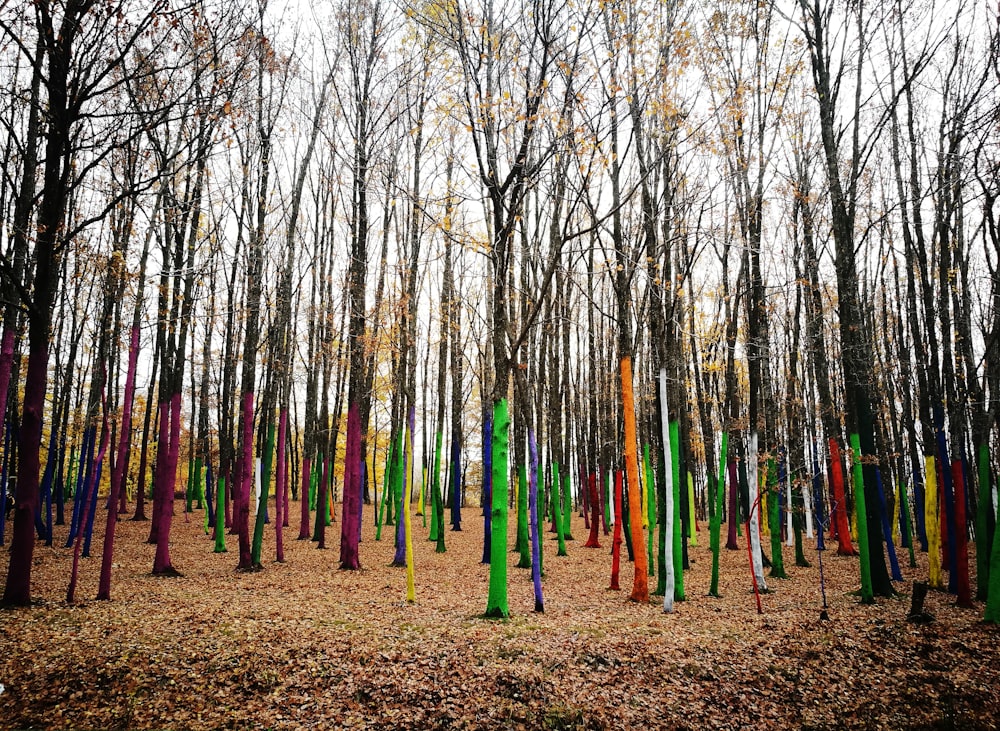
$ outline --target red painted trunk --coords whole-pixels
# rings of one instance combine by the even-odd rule
[[[953,460],[951,466],[953,481],[955,504],[955,520],[957,560],[957,574],[956,578],[958,598],[958,606],[972,608],[968,555],[966,501],[964,472],[961,460]]]
[[[309,529],[309,498],[311,467],[311,458],[307,456],[303,456],[301,472],[300,503],[300,528],[298,538],[300,540],[308,540],[310,536]]]
[[[830,460],[830,472],[834,495],[833,515],[837,526],[838,555],[851,556],[856,555],[856,551],[852,544],[847,513],[846,497],[844,489],[844,483],[839,444],[835,438],[829,438]]]
[[[611,578],[610,589],[615,590],[620,590],[619,580],[621,545],[623,541],[622,536],[622,506],[623,474],[621,470],[615,471],[615,513]]]
[[[18,449],[16,498],[16,506],[12,535],[9,566],[3,599],[5,605],[27,606],[30,602],[30,580],[35,536],[34,515],[38,501],[39,486],[40,447],[42,431],[42,414],[45,403],[48,357],[46,337],[39,346],[30,347],[24,393]]]
[[[253,392],[249,391],[243,395],[243,410],[241,452],[240,461],[241,467],[238,511],[235,517],[237,525],[239,540],[239,560],[238,569],[248,570],[252,568],[251,545],[249,527],[250,503],[250,494],[253,472],[253,427],[254,407]]]
[[[169,540],[172,521],[174,493],[180,442],[180,425],[181,395],[179,392],[172,395],[168,411],[170,415],[170,430],[167,453],[165,460],[163,487],[156,487],[161,496],[158,512],[153,521],[159,523],[153,570],[153,574],[165,574],[176,575],[176,571],[171,563],[169,549]]]
[[[287,409],[282,408],[280,412],[277,443],[276,468],[276,487],[275,491],[276,497],[275,504],[276,560],[284,563],[283,546],[283,530],[286,505],[286,491],[285,446],[287,423]]]
[[[597,494],[597,477],[595,473],[589,473],[587,480],[588,488],[587,492],[591,510],[590,529],[590,533],[584,547],[595,548],[600,548],[599,535],[600,522],[598,508],[599,500]]]
[[[359,546],[361,511],[361,476],[360,469],[361,447],[361,434],[359,408],[355,402],[349,406],[347,440],[345,460],[342,521],[341,529],[340,568],[354,570],[360,569]]]

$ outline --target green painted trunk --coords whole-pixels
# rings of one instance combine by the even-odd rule
[[[507,399],[500,399],[494,403],[492,442],[492,509],[491,521],[492,529],[490,575],[488,599],[486,613],[487,617],[505,618],[509,617],[507,593],[507,537],[508,455],[509,421]]]
[[[767,507],[771,549],[771,567],[770,576],[776,578],[788,578],[784,568],[782,550],[780,504],[780,485],[778,484],[776,459],[772,456],[767,459],[766,484],[768,499]]]
[[[725,489],[724,490],[728,453],[728,433],[723,432],[721,440],[719,474],[715,486],[715,495],[710,497],[710,548],[712,552],[712,561],[711,584],[708,592],[710,596],[719,597],[719,566],[721,543],[721,520],[723,509]],[[733,520],[732,515],[729,520]]]
[[[983,443],[978,450],[978,477],[979,495],[976,521],[977,587],[977,599],[984,601],[988,598],[992,571],[991,561],[986,548],[992,545],[995,528],[995,517],[992,510],[992,488],[990,480],[989,449],[988,443]]]
[[[227,552],[225,540],[225,502],[226,480],[224,475],[220,475],[218,481],[216,494],[215,537],[214,552],[217,553]]]
[[[567,556],[564,526],[560,496],[560,486],[561,484],[558,463],[552,462],[552,487],[551,491],[552,495],[553,522],[556,527],[556,531],[558,544],[557,556]]]
[[[571,484],[569,474],[563,474],[562,507],[562,513],[563,527],[562,534],[564,540],[574,540],[571,531],[571,524],[573,511],[573,507],[571,489]]]
[[[654,527],[656,518],[655,482],[650,460],[650,448],[647,443],[643,449],[643,464],[645,479],[645,490],[647,507],[646,518],[648,526],[647,539],[648,576],[656,576],[656,563],[654,553]]]
[[[268,424],[266,441],[264,454],[262,460],[260,481],[261,485],[260,497],[258,501],[251,552],[251,562],[254,567],[261,567],[262,542],[270,488],[270,479],[274,453],[275,433],[275,424],[273,418]]]
[[[675,420],[669,423],[669,433],[672,462],[672,471],[673,523],[673,551],[674,581],[674,601],[685,601],[683,566],[683,528],[681,516],[680,487],[681,482],[680,465],[680,445],[679,422]]]
[[[431,480],[431,525],[428,540],[433,541],[438,541],[438,520],[440,512],[440,474],[442,439],[442,433],[438,431],[435,437],[435,449]]]
[[[861,454],[860,439],[858,434],[850,434],[850,440],[853,461],[852,474],[855,499],[855,514],[856,518],[860,559],[861,589],[861,601],[865,604],[874,604],[874,597],[870,563],[870,551],[868,535],[866,501]]]

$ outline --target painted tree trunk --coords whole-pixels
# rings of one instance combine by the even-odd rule
[[[874,598],[871,574],[871,556],[869,543],[867,511],[861,455],[860,439],[857,434],[851,434],[850,439],[852,454],[852,464],[853,484],[855,500],[855,513],[857,517],[858,546],[860,557],[861,589],[861,600],[864,605],[874,603]],[[877,549],[881,551],[881,545]]]
[[[622,399],[622,405],[624,421],[624,454],[628,478],[630,533],[635,550],[633,591],[630,596],[631,600],[644,603],[649,601],[648,580],[648,570],[645,553],[643,547],[641,504],[639,485],[636,424],[631,357],[627,355],[620,360]]]
[[[1000,530],[995,530],[993,536],[993,540],[990,552],[990,572],[989,585],[984,617],[985,623],[1000,624]]]
[[[491,550],[490,577],[486,616],[490,617],[505,618],[509,616],[507,587],[508,450],[509,428],[508,405],[506,399],[500,399],[494,403],[492,433],[492,518],[493,536]]]
[[[733,458],[728,466],[729,500],[728,507],[727,543],[725,547],[729,550],[738,550],[737,535],[740,523],[739,506],[739,483],[737,472],[736,462]]]
[[[750,546],[752,571],[756,589],[763,593],[769,591],[763,574],[763,563],[761,554],[760,535],[760,503],[761,499],[760,484],[758,476],[758,433],[753,429],[750,436],[750,444],[747,456],[747,479],[751,492],[751,508],[747,515]]]
[[[254,392],[249,390],[243,394],[241,423],[242,431],[240,446],[241,452],[240,457],[239,502],[235,519],[238,534],[239,556],[238,570],[253,570],[251,538],[249,525],[250,511],[250,500],[254,468],[253,450]]]
[[[674,601],[685,601],[684,574],[684,544],[682,510],[683,506],[680,499],[681,489],[680,429],[679,421],[675,419],[669,425],[669,430],[672,470],[673,508],[673,552],[674,574]]]
[[[832,436],[829,440],[829,463],[830,477],[833,493],[832,519],[835,524],[838,543],[838,555],[847,556],[858,555],[851,540],[851,536],[847,513],[847,507],[840,449],[838,440]]]
[[[160,463],[160,450],[165,451],[162,471],[158,471],[159,483],[156,488],[160,495],[160,503],[153,519],[158,524],[156,549],[152,574],[157,575],[178,576],[179,572],[172,566],[169,550],[169,541],[173,511],[174,489],[176,481],[176,470],[179,451],[181,396],[179,392],[174,394],[168,402],[160,407],[166,412],[160,421],[165,427],[169,417],[169,434],[161,434],[162,442],[158,444],[157,462]]]
[[[977,594],[977,599],[984,602],[989,595],[990,575],[990,562],[987,548],[992,545],[992,537],[996,529],[996,518],[993,509],[991,474],[988,443],[980,444],[977,451],[978,461],[978,503],[976,517]]]
[[[967,536],[966,485],[962,459],[952,460],[951,468],[954,491],[955,514],[956,552],[956,589],[958,597],[958,606],[968,608],[972,607],[970,578],[969,573]]]
[[[517,522],[517,544],[516,549],[519,554],[518,568],[532,568],[531,551],[530,524],[530,500],[528,478],[528,467],[522,463],[518,468]]]
[[[439,512],[441,508],[440,492],[441,488],[440,469],[441,471],[441,456],[443,437],[442,432],[438,430],[435,436],[435,447],[431,480],[431,524],[428,541],[437,541],[438,537],[437,534],[439,522]]]
[[[462,505],[461,472],[460,456],[461,454],[461,446],[459,441],[453,434],[451,450],[451,464],[450,468],[451,484],[450,500],[451,516],[451,530],[456,531],[461,531],[461,509]]]
[[[215,525],[214,532],[214,545],[213,552],[218,553],[223,553],[227,552],[225,540],[225,507],[227,488],[227,480],[224,474],[220,474],[215,497],[216,497]]]
[[[303,455],[301,467],[300,492],[299,496],[300,504],[300,522],[298,540],[308,540],[310,537],[309,526],[310,521],[309,510],[309,505],[312,469],[312,460],[310,455]]]
[[[340,553],[340,568],[348,570],[360,570],[359,544],[360,538],[362,489],[361,458],[361,428],[359,404],[350,403],[348,413],[348,429],[345,461]]]
[[[96,499],[100,482],[100,470],[109,442],[109,428],[107,411],[102,391],[101,397],[104,414],[102,419],[101,438],[99,451],[89,472],[89,478],[84,489],[84,513],[82,523],[88,523],[96,505]],[[70,582],[67,591],[66,602],[72,604],[75,599],[75,590],[77,585],[79,561],[85,531],[81,530],[77,535],[75,540]],[[116,510],[108,510],[109,515],[115,515]]]
[[[875,468],[877,493],[880,506],[880,510],[883,534],[889,556],[892,580],[897,581],[903,581],[899,566],[898,560],[892,535],[892,531],[881,473],[881,469]],[[898,508],[898,499],[896,504]]]
[[[612,566],[610,586],[610,590],[620,590],[620,562],[621,546],[623,541],[622,534],[622,503],[623,477],[621,469],[615,471],[614,498],[614,516],[612,550]]]
[[[314,518],[313,541],[317,543],[317,549],[326,550],[325,537],[329,507],[329,497],[328,492],[330,465],[331,459],[325,455],[322,459],[322,470],[319,476],[319,482],[317,488],[316,512]],[[345,463],[345,484],[347,479],[346,462]]]
[[[714,507],[710,520],[710,548],[712,552],[712,569],[709,595],[719,598],[719,565],[721,545],[721,524],[725,491],[724,487],[727,469],[728,451],[728,433],[723,432],[721,439],[719,472],[715,487],[716,494],[709,497]]]
[[[600,502],[597,490],[597,477],[596,473],[590,472],[587,477],[589,500],[591,512],[590,525],[590,533],[583,547],[592,548],[602,548],[599,539],[600,524],[599,515],[599,506]]]
[[[492,452],[493,447],[492,440],[492,420],[484,414],[483,435],[483,479],[484,483],[483,488],[484,503],[483,508],[484,533],[481,564],[490,564],[492,557]]]
[[[665,483],[662,534],[665,538],[662,542],[664,574],[663,599],[663,612],[668,613],[673,611],[675,595],[674,524],[674,478],[673,451],[671,446],[670,427],[668,408],[667,377],[666,369],[662,366],[659,371],[658,384],[659,419],[661,446],[663,457],[664,471],[663,478]]]
[[[276,561],[280,563],[284,562],[283,530],[287,516],[287,502],[288,494],[286,455],[287,407],[282,407],[279,413],[279,422],[277,439],[276,472],[276,503],[275,524]]]
[[[407,449],[406,461],[407,467],[402,514],[402,521],[404,525],[405,555],[407,586],[407,602],[412,603],[416,602],[415,587],[415,572],[413,550],[411,510],[410,509],[413,479],[413,435],[415,427],[415,408],[412,404],[409,411]]]
[[[650,461],[650,454],[649,445],[645,444],[643,452],[644,486],[644,525],[647,529],[647,557],[648,567],[647,571],[649,576],[655,576],[656,559],[654,545],[654,529],[656,517],[655,481]]]
[[[395,505],[395,511],[398,518],[404,508],[403,503],[405,488],[405,474],[406,470],[404,448],[405,436],[401,430],[396,440],[390,485],[391,491],[386,503]],[[395,552],[392,566],[405,567],[406,563],[405,550],[405,527],[401,520],[397,520],[395,535]]]
[[[773,457],[768,457],[765,478],[766,490],[768,497],[768,524],[770,529],[771,549],[771,567],[770,576],[776,578],[787,578],[783,563],[780,509],[780,483],[778,479],[776,463]]]
[[[534,611],[540,613],[544,612],[544,604],[541,580],[541,563],[540,522],[538,512],[538,481],[537,477],[538,465],[537,448],[533,429],[529,427],[528,434],[529,463],[528,468],[529,481],[528,488],[529,518],[530,522],[529,526],[531,546],[531,569],[535,603]]]
[[[924,510],[925,522],[928,545],[928,582],[931,588],[938,589],[944,589],[942,572],[940,524],[938,518],[939,513],[936,465],[936,459],[932,456],[927,456],[925,460],[925,495]]]
[[[275,426],[273,418],[273,411],[269,416],[264,454],[260,464],[259,483],[260,487],[251,550],[251,565],[255,568],[262,568],[261,557],[265,522],[268,518],[268,506],[275,439]]]
[[[118,512],[124,512],[125,481],[127,470],[137,363],[140,340],[140,328],[134,324],[131,330],[126,380],[123,400],[118,449],[112,471],[109,502],[111,507],[108,512],[106,523],[102,555],[102,565],[97,596],[97,600],[110,600],[110,595],[112,562],[114,549],[114,538]]]
[[[553,462],[551,466],[552,474],[551,500],[552,510],[552,530],[556,531],[557,545],[557,556],[567,556],[565,538],[565,534],[563,528],[564,524],[562,514],[562,502],[559,497],[561,484],[559,467],[559,463]]]

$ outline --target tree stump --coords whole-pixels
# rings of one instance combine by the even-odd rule
[[[928,583],[914,581],[911,599],[911,606],[910,611],[907,617],[907,621],[915,623],[929,623],[934,621],[933,615],[924,610],[924,604],[929,587]]]

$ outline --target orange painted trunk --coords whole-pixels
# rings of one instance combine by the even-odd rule
[[[634,555],[634,567],[635,573],[633,589],[629,599],[639,602],[649,602],[647,554],[641,549],[644,544],[642,529],[641,500],[639,489],[639,478],[636,428],[631,356],[624,356],[620,362],[624,423],[624,452],[628,482],[629,506],[629,515],[632,544],[635,548]]]

